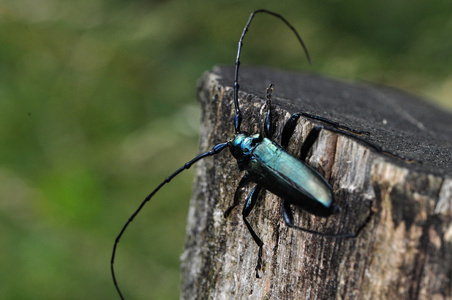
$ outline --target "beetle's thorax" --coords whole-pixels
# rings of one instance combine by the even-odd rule
[[[260,134],[256,134],[250,135],[247,133],[243,132],[236,135],[234,139],[229,142],[229,148],[231,153],[237,160],[238,165],[240,170],[245,169],[247,165],[253,151],[257,145],[261,142],[263,138]]]

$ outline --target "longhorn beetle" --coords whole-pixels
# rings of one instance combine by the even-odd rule
[[[357,236],[369,220],[372,214],[372,209],[365,221],[355,233],[337,234],[327,234],[300,227],[294,224],[290,205],[297,206],[314,215],[323,217],[327,217],[340,210],[335,204],[331,186],[319,173],[303,162],[307,155],[309,150],[317,138],[323,126],[315,126],[307,136],[302,146],[300,158],[296,158],[287,153],[286,149],[298,119],[303,116],[321,121],[333,126],[327,129],[350,135],[350,132],[360,134],[351,129],[323,118],[310,115],[306,113],[299,113],[292,115],[282,131],[281,146],[271,140],[272,132],[272,113],[271,106],[273,87],[273,83],[267,88],[266,105],[267,112],[264,122],[263,134],[249,134],[241,130],[242,115],[238,101],[240,56],[244,38],[255,15],[259,13],[266,13],[279,19],[287,25],[295,35],[303,49],[309,63],[311,61],[305,44],[295,29],[282,15],[263,9],[252,12],[244,28],[239,41],[237,55],[235,63],[234,88],[234,96],[235,115],[234,120],[235,136],[232,140],[215,145],[210,151],[201,154],[187,162],[158,185],[142,202],[136,211],[132,214],[123,227],[115,240],[111,260],[111,270],[114,284],[121,298],[124,299],[117,282],[114,270],[114,262],[117,246],[125,230],[149,200],[166,184],[183,171],[187,169],[200,160],[218,154],[227,147],[236,159],[240,171],[246,171],[240,182],[234,196],[233,204],[224,212],[226,218],[239,203],[239,191],[246,185],[252,182],[257,184],[246,198],[242,214],[244,223],[258,247],[258,256],[255,270],[257,278],[262,265],[262,253],[264,244],[248,222],[247,217],[253,209],[257,201],[259,193],[265,188],[282,199],[282,208],[284,220],[288,226],[302,231],[327,237],[351,238]]]

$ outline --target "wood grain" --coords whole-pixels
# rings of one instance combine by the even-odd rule
[[[328,238],[291,229],[286,226],[281,215],[281,200],[268,192],[264,192],[248,219],[264,243],[263,268],[257,280],[254,272],[258,249],[242,221],[241,206],[237,207],[227,219],[222,214],[232,202],[234,193],[241,177],[235,161],[227,150],[214,157],[203,160],[196,165],[194,189],[188,219],[186,247],[182,259],[182,299],[452,299],[452,115],[426,104],[414,96],[392,89],[340,82],[318,76],[259,68],[242,68],[240,98],[244,118],[242,129],[252,133],[261,132],[265,111],[264,107],[265,91],[268,83],[274,83],[275,141],[279,142],[282,128],[292,113],[305,112],[331,120],[363,133],[359,134],[323,129],[306,161],[321,173],[331,184],[341,212],[329,218],[314,217],[294,207],[296,224],[326,233],[343,233],[352,232],[361,226],[371,211],[373,215],[358,237],[353,239]],[[221,67],[205,74],[199,83],[198,94],[203,110],[200,151],[208,151],[216,144],[233,139],[232,67]],[[306,135],[315,124],[331,128],[322,121],[301,117],[291,140],[289,151],[296,156]],[[397,155],[376,151],[375,146]],[[243,190],[243,200],[252,186]]]

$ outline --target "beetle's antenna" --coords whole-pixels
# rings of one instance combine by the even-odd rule
[[[138,208],[129,218],[121,230],[119,234],[116,238],[114,243],[111,260],[111,271],[114,284],[118,292],[120,297],[124,300],[124,298],[117,282],[114,269],[114,261],[115,259],[117,246],[122,236],[126,229],[145,205],[160,189],[162,187],[169,182],[180,173],[185,170],[190,168],[193,164],[202,159],[209,156],[212,156],[220,152],[228,146],[228,143],[222,143],[215,146],[209,151],[201,154],[194,158],[190,161],[186,163],[157,186],[142,202]]]
[[[238,48],[236,60],[235,65],[234,93],[234,100],[236,115],[234,120],[235,132],[238,133],[240,132],[242,117],[238,102],[238,92],[239,88],[238,77],[240,62],[240,57],[241,51],[243,44],[243,40],[246,34],[255,15],[259,13],[266,13],[278,18],[286,24],[292,31],[295,35],[302,47],[309,63],[311,63],[310,55],[309,54],[307,48],[304,43],[300,36],[294,27],[283,17],[279,14],[264,9],[260,9],[251,13],[251,14],[245,27],[244,28],[238,44]]]

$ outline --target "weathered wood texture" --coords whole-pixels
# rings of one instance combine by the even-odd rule
[[[294,209],[296,223],[321,232],[336,233],[353,232],[363,223],[369,213],[369,205],[375,212],[357,239],[328,238],[291,229],[286,226],[281,216],[280,199],[267,192],[262,193],[257,205],[249,217],[250,222],[264,242],[263,267],[260,278],[256,280],[254,271],[258,249],[242,220],[241,207],[237,207],[227,219],[222,214],[232,202],[234,193],[241,176],[234,160],[227,149],[214,157],[205,159],[197,164],[194,192],[191,202],[182,270],[182,299],[452,299],[452,116],[426,104],[409,95],[394,90],[339,82],[316,76],[257,68],[243,68],[241,75],[241,106],[244,117],[242,129],[252,133],[261,132],[265,111],[264,107],[265,91],[268,83],[274,83],[275,133],[274,140],[279,141],[282,128],[291,114],[300,111],[320,116],[365,133],[356,138],[323,129],[306,161],[325,176],[332,186],[341,212],[329,218],[314,217],[298,209]],[[216,144],[233,138],[232,67],[222,67],[205,74],[199,84],[199,96],[203,111],[200,151],[208,151]],[[323,125],[320,121],[301,118],[293,136],[289,151],[295,155],[313,124]],[[409,162],[374,150],[361,140],[371,141],[386,150],[414,160]],[[242,193],[243,200],[250,188],[245,188]]]

